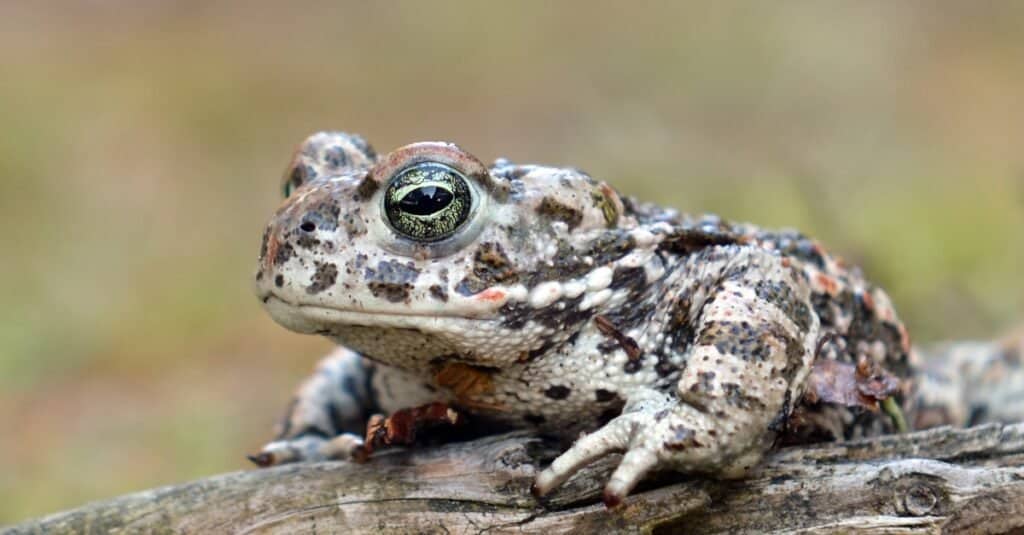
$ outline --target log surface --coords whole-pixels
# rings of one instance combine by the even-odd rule
[[[966,429],[940,428],[916,433],[777,451],[743,481],[722,481],[666,475],[638,490],[619,507],[608,511],[599,501],[602,486],[618,458],[612,456],[589,467],[540,503],[528,491],[538,468],[558,453],[551,446],[520,432],[421,450],[383,452],[368,463],[324,462],[231,473],[119,497],[2,529],[3,535],[55,533],[513,533],[765,533],[1000,533],[1024,530],[1024,424],[992,425]]]

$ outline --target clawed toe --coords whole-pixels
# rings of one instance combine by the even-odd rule
[[[645,449],[632,449],[625,454],[622,460],[608,481],[603,494],[603,500],[606,506],[610,508],[617,506],[630,492],[658,463],[658,457],[652,452]]]
[[[266,452],[260,452],[262,453],[246,455],[246,458],[258,467],[263,468],[279,464],[272,453]]]
[[[621,461],[609,479],[603,494],[603,501],[608,508],[616,507],[650,471],[657,467],[659,459],[655,452],[633,443],[633,439],[638,423],[633,417],[620,417],[610,422],[604,427],[579,439],[572,447],[553,461],[551,465],[539,474],[531,490],[535,496],[542,497],[562,484],[582,468],[611,453],[626,451]]]
[[[562,484],[582,468],[607,455],[613,453],[623,451],[627,448],[631,425],[625,419],[617,419],[598,430],[581,438],[568,450],[553,461],[550,466],[537,475],[532,491],[538,497],[543,496]]]

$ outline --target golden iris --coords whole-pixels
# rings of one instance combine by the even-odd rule
[[[384,212],[391,227],[401,234],[414,240],[428,242],[439,241],[454,234],[468,219],[472,202],[471,192],[465,178],[457,171],[445,165],[434,162],[423,162],[404,169],[392,179],[384,195]]]

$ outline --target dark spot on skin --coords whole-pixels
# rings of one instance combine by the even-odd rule
[[[722,355],[734,355],[744,360],[763,362],[770,358],[773,349],[770,340],[782,341],[777,338],[777,332],[765,325],[752,326],[748,321],[711,321],[706,324],[697,341],[698,345],[705,345],[714,346]]]
[[[291,244],[287,243],[279,246],[273,260],[273,264],[276,266],[279,266],[287,262],[294,254],[294,249]]]
[[[337,145],[327,148],[324,152],[324,162],[334,171],[349,165],[349,158],[343,147]]]
[[[763,410],[766,408],[763,402],[758,398],[746,395],[741,386],[735,383],[722,383],[721,387],[729,404],[742,410]]]
[[[579,326],[589,320],[593,312],[592,310],[580,311],[579,304],[583,298],[582,294],[574,298],[561,299],[549,306],[541,309],[534,309],[528,303],[512,302],[507,303],[501,307],[500,312],[502,319],[502,325],[511,329],[518,329],[531,321],[551,329],[565,332],[578,330]]]
[[[598,402],[607,402],[617,398],[618,397],[617,393],[608,390],[602,389],[596,389],[595,392],[595,400]]]
[[[531,319],[531,313],[533,309],[528,304],[516,302],[509,302],[501,307],[499,314],[502,319],[501,324],[505,327],[514,330],[518,330],[525,326],[527,322]]]
[[[434,298],[443,302],[448,302],[448,296],[447,291],[444,287],[435,284],[429,287],[430,295]]]
[[[606,318],[620,329],[624,331],[637,328],[641,328],[649,323],[656,311],[656,301],[647,298],[644,294],[630,292],[624,301],[630,305],[622,306],[605,314]]]
[[[590,244],[590,248],[585,252],[584,256],[591,256],[594,260],[594,265],[599,266],[609,264],[620,259],[634,250],[636,247],[635,239],[626,231],[616,230],[605,232]]]
[[[353,145],[363,153],[366,157],[372,161],[377,159],[377,154],[374,148],[361,136],[352,134],[354,135],[349,135],[349,139]]]
[[[412,287],[406,285],[398,284],[382,283],[372,282],[367,285],[374,297],[382,297],[391,302],[402,302],[409,298],[409,293]]]
[[[531,361],[543,356],[549,352],[556,345],[554,341],[550,339],[545,339],[541,346],[535,349],[531,350],[527,353],[527,361]]]
[[[654,414],[654,418],[656,422],[658,422],[664,419],[671,412],[667,409],[663,409]]]
[[[296,241],[296,245],[301,248],[306,249],[312,249],[320,245],[321,242],[308,234],[301,235]]]
[[[561,385],[553,385],[544,391],[545,396],[555,400],[561,400],[566,398],[570,395],[571,391],[569,388]]]
[[[356,189],[357,194],[361,200],[365,200],[370,199],[379,188],[379,184],[368,172],[365,177],[360,182]]]
[[[666,377],[679,370],[677,365],[672,364],[664,355],[660,355],[654,368],[657,374],[661,377]]]
[[[676,254],[687,255],[706,250],[711,247],[738,243],[738,238],[731,230],[719,226],[713,227],[705,225],[698,227],[679,226],[659,244],[659,249]]]
[[[590,272],[594,266],[587,263],[578,251],[565,241],[559,241],[557,252],[549,262],[542,262],[533,268],[530,273],[526,274],[523,281],[527,287],[532,288],[543,282],[556,280],[560,281],[582,277]]]
[[[279,274],[274,278],[275,285],[279,288],[283,287],[284,283],[284,279],[283,275]]]
[[[340,218],[342,224],[350,237],[355,237],[360,236],[366,233],[366,225],[361,216],[361,210],[357,207],[346,211]]]
[[[797,327],[802,332],[806,332],[812,321],[810,308],[799,299],[791,287],[786,283],[779,281],[769,281],[764,280],[756,282],[754,290],[757,296],[779,308]]]
[[[338,220],[340,213],[340,208],[336,201],[330,199],[326,199],[315,204],[312,209],[308,211],[303,215],[300,227],[304,232],[311,232],[317,229],[325,231],[333,231],[337,228]]]
[[[646,272],[643,267],[616,267],[613,273],[609,288],[613,289],[628,288],[632,290],[645,287],[647,285]]]
[[[815,313],[819,317],[822,327],[830,327],[835,325],[836,319],[832,306],[832,300],[827,294],[814,292],[811,296],[810,300]]]
[[[456,286],[455,291],[466,296],[478,293],[489,287],[499,284],[513,284],[519,280],[519,273],[512,264],[500,244],[493,242],[485,242],[480,245],[474,254],[474,261],[472,272]]]
[[[593,256],[595,265],[605,265],[622,258],[636,249],[636,241],[633,236],[623,231],[611,231],[603,234],[591,244],[590,248],[587,252],[587,256]]]
[[[260,248],[259,259],[261,263],[265,259],[268,252],[268,247],[270,232],[270,227],[265,229],[265,230],[262,236],[261,244]]]
[[[375,297],[382,297],[391,302],[401,302],[407,299],[420,272],[411,261],[404,264],[396,260],[380,261],[375,269],[369,267],[365,268],[364,275],[369,288]]]
[[[574,229],[582,222],[583,216],[581,211],[550,197],[544,197],[537,209],[537,213],[542,216],[547,218],[566,223],[570,231]]]
[[[698,372],[697,377],[698,381],[691,386],[690,391],[694,393],[708,393],[713,391],[714,385],[715,372],[711,371],[705,372]]]
[[[677,451],[687,449],[693,447],[701,447],[702,445],[696,439],[696,432],[692,429],[678,424],[670,427],[670,431],[673,433],[672,438],[663,444],[668,449]]]
[[[502,174],[506,179],[519,182],[521,184],[521,179],[528,174],[531,170],[530,166],[519,165],[515,165],[508,161],[508,166],[503,168],[502,169]]]
[[[576,330],[566,339],[565,345],[570,347],[574,346],[582,331]]]
[[[546,422],[546,418],[542,415],[533,413],[528,413],[523,417],[526,422],[536,426],[542,425]]]
[[[605,314],[606,318],[620,330],[627,330],[640,327],[648,323],[655,313],[656,300],[649,297],[657,282],[648,283],[645,270],[641,267],[634,268],[615,268],[609,288],[616,290],[627,289],[625,301],[631,305],[619,307]]]
[[[311,284],[306,289],[307,293],[313,295],[317,294],[334,285],[338,274],[338,270],[335,264],[331,263],[322,263],[316,262],[316,270],[311,280]]]

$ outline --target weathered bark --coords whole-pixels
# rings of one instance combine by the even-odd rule
[[[618,458],[610,458],[589,467],[541,504],[528,493],[536,468],[556,453],[550,447],[519,432],[431,449],[384,452],[365,465],[337,462],[285,466],[234,473],[119,497],[8,528],[4,534],[144,532],[219,533],[347,533],[369,531],[428,533],[587,532],[724,533],[760,532],[865,533],[997,533],[1024,529],[1024,424],[983,426],[964,430],[944,428],[904,435],[778,451],[743,481],[717,481],[668,475],[633,494],[619,509],[607,510],[598,501],[602,485]]]

